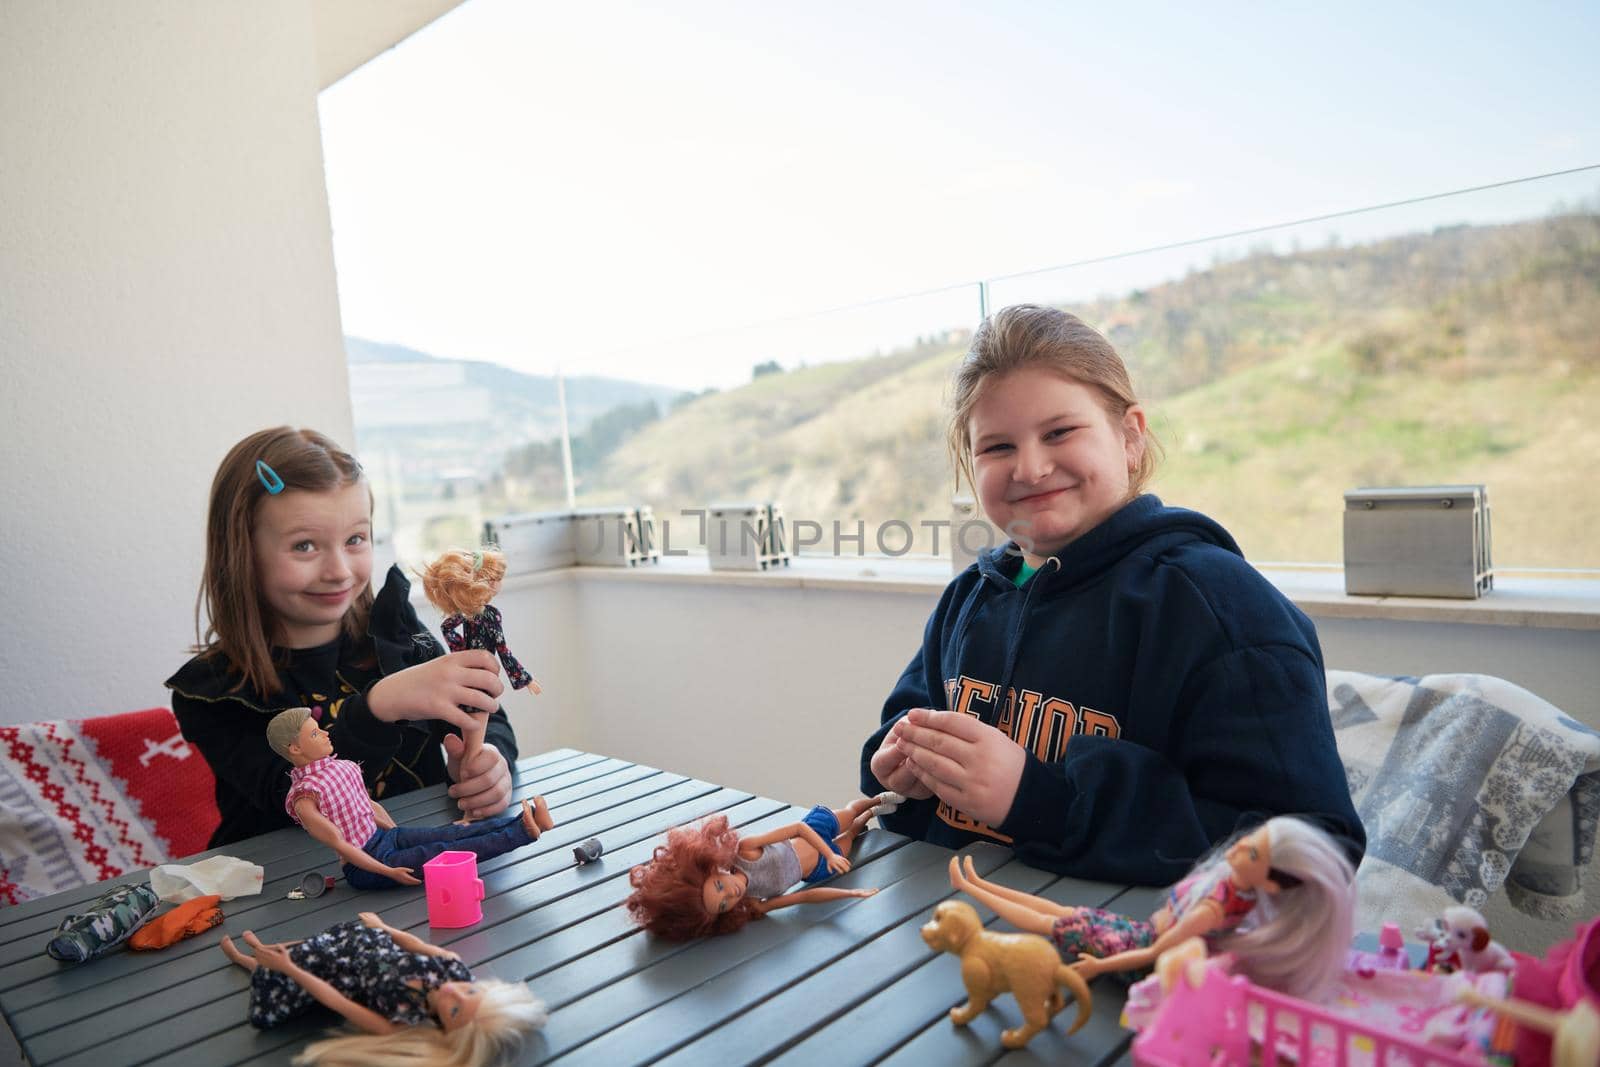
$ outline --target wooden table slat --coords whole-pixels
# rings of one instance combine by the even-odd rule
[[[64,915],[81,909],[114,886],[149,881],[147,868],[0,911],[0,967],[41,950],[49,937],[35,945],[39,935],[55,931]],[[298,828],[289,827],[244,841],[199,853],[176,862],[191,864],[214,855],[230,855],[269,867],[292,866],[302,873],[315,869],[316,857],[327,859],[331,874],[337,874],[337,857]],[[519,762],[516,778],[521,796],[543,791],[545,781],[552,782],[551,790],[565,787],[567,777],[581,773],[581,768],[569,765],[586,758],[588,764],[611,763],[618,770],[635,767],[650,774],[655,769],[573,752],[555,769],[536,757]],[[455,810],[442,785],[405,794],[385,803],[396,821],[406,826],[448,821],[444,815]],[[309,857],[313,865],[302,864]]]
[[[946,881],[941,887],[944,897],[935,893],[920,904],[919,922],[908,921],[856,946],[850,956],[783,989],[761,1003],[731,1018],[659,1061],[665,1067],[759,1059],[777,1055],[855,1007],[869,1004],[877,992],[923,965],[932,957],[919,932],[935,902],[951,894]],[[1054,876],[1012,861],[993,871],[995,853],[1004,858],[1009,854],[995,846],[980,846],[970,851],[987,877],[1003,885],[1037,894]],[[796,1031],[792,1022],[799,1017],[808,1020],[804,1030]],[[992,913],[979,909],[989,923],[995,921]]]
[[[181,1007],[190,1011],[206,990],[205,985],[178,990],[142,991],[139,1000],[127,1003],[123,985],[103,980],[95,989],[72,997],[70,1003],[51,993],[48,983],[35,983],[35,998],[48,997],[37,1011],[17,1013],[12,1028],[26,1038],[57,1025],[60,1029],[35,1041],[51,1057],[95,1041],[100,1043]],[[314,902],[277,901],[250,914],[250,924],[265,942],[304,937],[362,909],[377,909],[398,926],[392,917],[414,908],[425,927],[426,910],[418,888],[361,894],[342,886]],[[554,829],[519,853],[496,858],[503,861],[519,855],[553,873],[575,867],[568,845],[579,833],[607,832],[619,826],[626,835],[648,836],[651,827],[675,825],[681,812],[647,822],[645,830],[629,831],[629,824],[655,815],[674,793],[671,789],[656,798],[644,797],[630,805],[609,806],[578,822],[564,841]],[[225,931],[238,935],[247,925],[230,917],[223,927],[172,947],[186,950],[182,964],[163,964],[162,975],[169,982],[236,970],[214,947]],[[492,872],[486,876],[485,922],[471,929],[480,931],[492,925],[501,911],[498,893],[522,885],[518,871],[499,877]],[[88,1006],[92,1010],[116,1004],[130,1010],[127,1015],[109,1026],[89,1031],[67,1025]],[[748,795],[684,779],[679,784],[684,797],[712,791],[730,799],[746,799]],[[140,961],[140,954],[123,953],[98,962]],[[468,953],[462,953],[470,967],[480,962]],[[444,944],[449,938],[435,935],[432,940]],[[83,971],[69,969],[62,980]],[[464,935],[471,931],[439,931]]]
[[[120,952],[94,962],[95,967],[65,965],[51,959],[42,951],[48,935],[42,935],[26,958],[0,968],[0,992],[43,979],[51,980],[20,992],[6,1004],[12,1015],[44,1000],[51,1000],[147,968],[165,968],[174,958],[192,953],[221,937],[220,931],[153,953]],[[328,849],[312,841],[317,849],[301,858],[304,866],[285,869],[280,865],[270,869],[285,872],[267,883],[262,894],[224,902],[225,930],[237,932],[254,927],[259,934],[271,922],[346,907],[346,902],[359,895],[341,882],[317,900],[286,901],[287,890],[298,886],[305,872],[316,870],[338,875],[338,858]],[[645,768],[646,775],[632,782],[623,781],[625,770],[551,793],[557,812],[567,811],[580,819],[592,809],[603,811],[634,800],[642,811],[665,805],[666,801],[645,799],[679,786],[687,791],[712,791],[715,787],[702,783],[687,785],[691,780]],[[489,871],[491,863],[505,864],[533,849],[546,853],[571,844],[572,830],[561,836],[545,836],[538,844],[483,865]],[[421,901],[421,889],[383,891],[384,909],[400,905],[401,899]],[[624,815],[593,822],[583,820],[579,825],[596,833]],[[449,802],[441,787],[434,787],[434,802],[442,815]],[[518,784],[516,793],[530,792],[541,783]],[[32,1024],[23,1021],[19,1032],[31,1032]],[[275,831],[307,837],[301,830]]]
[[[228,1063],[262,1054],[266,1050],[292,1042],[297,1047],[327,1026],[326,1018],[295,1020],[266,1033],[252,1029],[244,1019],[245,1003],[237,1002],[235,1008],[235,1025],[177,1053],[156,1059],[154,1063]],[[486,947],[450,942],[450,936],[481,938],[487,945],[508,943],[540,931],[541,927],[558,928],[561,924],[558,902],[553,908],[536,901],[514,919],[515,931],[507,924],[492,925],[487,921],[464,931],[438,931],[429,939],[440,944],[449,944],[475,972],[506,978],[519,977],[493,967],[480,967],[482,959],[474,949]],[[767,805],[768,811],[775,802],[758,800],[736,790],[718,790],[713,794],[703,795],[666,813],[649,812],[606,835],[641,836],[640,855],[647,856],[657,832],[644,833],[635,823],[664,828],[698,817],[690,811],[719,811],[731,804]],[[294,931],[280,930],[261,933],[264,940],[295,937],[322,927]],[[569,868],[576,867],[568,850],[565,861]],[[578,908],[590,906],[581,898],[573,903]],[[541,898],[543,894],[533,889],[533,895]],[[237,971],[223,960],[223,965]]]
[[[747,835],[795,821],[804,809],[656,768],[569,748],[519,759],[514,796],[546,795],[558,824],[530,846],[478,864],[485,891],[482,922],[460,930],[431,930],[421,887],[357,894],[342,882],[318,899],[291,901],[284,896],[308,871],[338,872],[337,856],[294,827],[211,851],[261,863],[268,869],[263,894],[223,903],[224,925],[157,953],[120,952],[75,967],[45,957],[44,946],[61,917],[144,871],[0,911],[0,1011],[37,1067],[283,1065],[335,1019],[321,1011],[263,1033],[247,1025],[248,977],[215,947],[223,934],[253,929],[266,941],[302,938],[366,909],[455,951],[480,975],[527,980],[552,1012],[520,1063],[693,1064],[886,1062],[914,1067],[1046,1061],[1111,1067],[1127,1063],[1128,1035],[1116,1025],[1124,989],[1112,979],[1095,982],[1096,1009],[1085,1029],[1067,1039],[1070,1008],[1021,1053],[1006,1054],[997,1034],[1020,1019],[1013,1000],[1002,998],[967,1028],[952,1028],[946,1011],[964,997],[956,958],[928,951],[917,932],[937,901],[949,897],[948,851],[874,828],[858,844],[852,871],[828,884],[880,887],[874,897],[787,908],[734,935],[673,945],[642,933],[623,910],[631,866],[646,861],[666,830],[721,811]],[[1115,910],[1142,915],[1154,910],[1160,893],[1064,879],[1022,865],[997,845],[970,850],[988,878],[1066,903],[1114,904]],[[404,826],[447,822],[457,809],[442,786],[399,795],[384,803]],[[606,849],[599,862],[578,866],[571,847],[596,836]]]
[[[894,1056],[898,1049],[921,1039],[924,1033],[958,1029],[948,1021],[948,1009],[965,1000],[957,958],[944,952],[936,955],[926,951],[926,961],[848,1013],[819,1028],[772,1061],[776,1064],[797,1065],[812,1063],[875,1063]],[[1116,888],[1069,878],[1059,878],[1038,894],[1061,904],[1100,906],[1121,895]],[[982,1061],[990,1043],[969,1042],[959,1034],[949,1035]],[[1101,981],[1092,989],[1103,1011],[1112,1006],[1100,992]],[[1119,993],[1108,994],[1117,1006],[1109,1018],[1116,1024],[1121,1002]],[[989,925],[997,920],[989,909],[979,906],[980,915]],[[1003,1052],[996,1035],[992,1060]],[[969,1030],[985,1021],[981,1018],[969,1025]],[[999,1004],[984,1015],[992,1018]],[[1070,1023],[1060,1022],[1059,1033]]]
[[[777,946],[726,969],[649,1013],[615,1027],[577,1050],[577,1056],[611,1064],[642,1063],[683,1046],[716,1028],[719,1020],[734,1019],[807,978],[830,971],[863,944],[884,936],[927,912],[932,903],[950,892],[945,867],[948,853],[930,846],[914,845],[896,853],[898,877],[889,882],[882,862],[864,866],[858,882],[884,886],[874,898],[844,905],[806,906],[801,913],[781,916],[800,928]]]
[[[636,1062],[640,1053],[649,1053],[653,1022],[668,1026],[674,999],[736,966],[786,945],[792,939],[821,937],[828,924],[843,914],[876,905],[885,893],[875,897],[817,904],[781,911],[745,927],[738,935],[700,940],[687,946],[665,946],[654,938],[635,937],[583,958],[578,965],[591,968],[617,960],[628,970],[584,997],[555,1009],[540,1036],[539,1055],[544,1062],[578,1049],[582,1057],[600,1062]],[[851,888],[893,884],[938,861],[939,857],[916,845],[889,850],[880,860],[862,864],[827,884]],[[618,1027],[643,1036],[629,1051],[609,1044],[605,1054],[594,1053],[586,1043]],[[542,976],[536,989],[557,989],[563,973],[559,970]],[[628,1022],[649,1011],[644,1027],[629,1027]],[[656,1054],[672,1045],[664,1038],[653,1046]]]

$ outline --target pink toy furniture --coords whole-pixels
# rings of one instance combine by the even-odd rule
[[[425,892],[429,922],[434,928],[457,928],[473,925],[482,919],[481,901],[484,895],[484,885],[477,877],[476,854],[465,851],[445,851],[423,864]]]
[[[1257,987],[1241,976],[1229,976],[1214,968],[1207,968],[1199,989],[1180,977],[1168,994],[1154,1023],[1132,1042],[1133,1060],[1141,1067],[1221,1067],[1225,1065],[1275,1062],[1254,1052],[1251,1030],[1259,1032],[1259,1047],[1295,1051],[1289,1059],[1306,1067],[1484,1067],[1482,1053],[1450,1051],[1417,1038],[1370,1027],[1298,999]],[[1297,1052],[1310,1049],[1309,1057]]]

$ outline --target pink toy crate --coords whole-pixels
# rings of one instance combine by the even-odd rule
[[[1180,977],[1165,998],[1155,1019],[1132,1043],[1133,1061],[1141,1067],[1230,1067],[1255,1064],[1290,1064],[1299,1067],[1481,1067],[1490,1062],[1480,1050],[1452,1051],[1422,1039],[1373,1027],[1298,999],[1254,986],[1243,976],[1231,976],[1209,966],[1198,989]]]

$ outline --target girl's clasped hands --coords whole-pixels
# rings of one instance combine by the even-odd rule
[[[871,760],[871,771],[884,786],[911,799],[937,798],[983,823],[998,825],[1009,815],[1026,762],[1026,752],[1002,732],[970,715],[915,707],[893,726]]]

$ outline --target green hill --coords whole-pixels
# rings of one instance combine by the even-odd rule
[[[1495,556],[1500,566],[1600,566],[1600,503],[1593,459],[1600,447],[1600,215],[1585,211],[1501,226],[1457,227],[1362,245],[1280,255],[1260,253],[1165,284],[1072,309],[1106,332],[1128,360],[1168,455],[1154,488],[1170,501],[1205,510],[1230,527],[1255,560],[1335,560],[1340,558],[1342,491],[1360,485],[1485,481],[1494,510]],[[952,480],[943,449],[943,390],[965,344],[922,346],[880,357],[766,375],[739,389],[697,398],[624,441],[579,488],[583,504],[641,500],[665,514],[716,500],[769,497],[783,502],[790,516],[823,522],[948,519]]]

